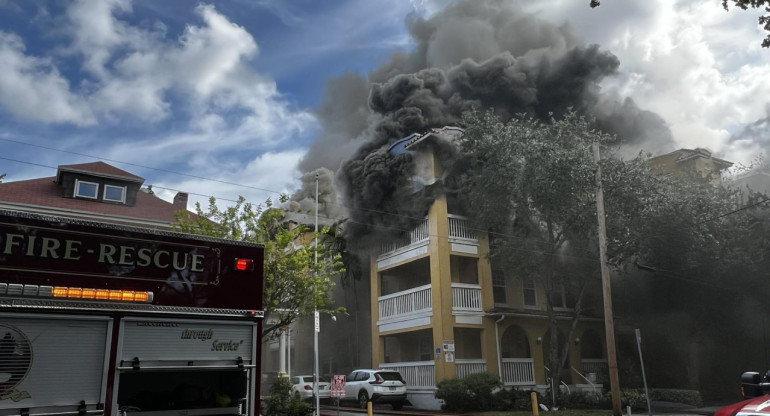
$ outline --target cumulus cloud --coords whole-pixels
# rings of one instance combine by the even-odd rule
[[[160,181],[146,183],[155,185],[159,196],[167,200],[171,201],[176,192],[167,189],[182,190],[190,193],[188,207],[192,209],[197,201],[204,207],[208,207],[208,196],[222,196],[227,195],[228,200],[220,200],[220,207],[230,205],[239,195],[244,196],[246,200],[256,204],[261,203],[269,198],[277,204],[281,193],[288,193],[296,184],[300,177],[295,167],[305,150],[292,150],[282,152],[268,152],[252,159],[244,166],[237,168],[208,163],[201,165],[196,175],[221,181],[219,182],[192,178],[188,179],[182,178],[175,180],[172,176]]]
[[[767,63],[767,51],[759,47],[764,34],[756,23],[756,17],[761,11],[723,10],[720,2],[669,1],[631,2],[603,2],[600,8],[592,9],[582,2],[572,2],[565,0],[545,0],[527,6],[544,18],[570,24],[591,42],[600,42],[621,60],[618,75],[603,82],[605,89],[613,89],[625,96],[631,96],[642,107],[658,113],[667,121],[679,147],[706,147],[732,160],[746,162],[751,150],[759,147],[744,142],[732,143],[740,140],[739,134],[745,126],[763,118],[770,93],[770,67]],[[561,9],[564,13],[552,13]]]
[[[86,101],[71,91],[69,83],[59,72],[49,59],[25,55],[25,46],[21,38],[14,34],[0,31],[0,62],[3,62],[3,71],[0,71],[0,106],[15,116],[26,120],[42,122],[65,122],[80,125],[93,125],[96,120]]]

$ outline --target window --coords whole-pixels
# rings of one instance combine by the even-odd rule
[[[534,307],[537,306],[537,299],[536,288],[534,279],[530,278],[523,278],[523,294],[524,306]]]
[[[492,270],[492,275],[493,295],[494,303],[499,304],[506,304],[507,302],[506,298],[505,275],[504,271],[500,269]]]
[[[103,199],[106,201],[124,203],[125,199],[126,188],[124,187],[109,185],[104,185],[104,192]]]
[[[97,199],[98,195],[98,184],[96,183],[77,180],[75,182],[75,196],[80,197],[93,199]]]

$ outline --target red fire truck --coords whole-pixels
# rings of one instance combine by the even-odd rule
[[[261,335],[263,313],[263,247],[259,245],[162,231],[0,210],[0,415],[36,416],[40,415],[185,416],[238,415],[257,416],[259,407]]]
[[[746,400],[723,407],[716,412],[714,416],[770,415],[770,385],[770,370],[763,376],[756,372],[744,372],[741,376],[741,394]]]

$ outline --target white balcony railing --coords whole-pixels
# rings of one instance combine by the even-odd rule
[[[452,283],[453,311],[460,311],[481,312],[482,310],[481,295],[481,289],[480,285],[476,284]]]
[[[396,370],[402,375],[407,384],[407,388],[435,387],[435,368],[434,361],[419,361],[415,362],[409,362],[387,363],[380,364],[380,368]]]
[[[472,229],[469,222],[463,217],[450,214],[448,216],[449,234],[450,238],[478,241],[478,236],[476,230]]]
[[[393,252],[401,248],[405,247],[425,241],[429,240],[429,228],[428,219],[424,219],[414,228],[410,231],[401,233],[399,236],[391,240],[381,243],[379,253],[377,253],[381,256],[388,253]]]
[[[531,358],[502,358],[502,380],[504,384],[508,386],[531,385],[535,385],[534,370],[534,360]]]
[[[379,297],[378,301],[379,305],[379,319],[382,320],[390,318],[407,317],[422,312],[428,312],[432,310],[432,300],[431,285],[429,284],[407,290]]]
[[[469,375],[473,374],[486,373],[487,370],[486,361],[485,359],[455,359],[456,367],[456,378],[463,378]]]
[[[581,359],[581,370],[583,374],[595,373],[598,374],[608,374],[608,363],[607,359]]]

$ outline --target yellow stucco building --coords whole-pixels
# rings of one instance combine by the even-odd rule
[[[437,381],[482,372],[498,375],[507,387],[545,391],[547,382],[546,358],[549,334],[545,292],[535,279],[494,268],[487,259],[489,240],[487,235],[471,228],[465,218],[452,211],[446,195],[439,195],[433,202],[425,218],[399,238],[382,242],[380,251],[371,257],[372,368],[391,368],[400,371],[408,383],[410,401],[423,409],[439,406],[433,396]],[[601,382],[605,377],[607,365],[602,316],[585,316],[581,319],[570,343],[571,351],[562,378],[565,388],[601,391]],[[422,135],[412,135],[393,144],[389,152],[410,152],[417,166],[414,183],[431,184],[442,178],[444,172],[430,142],[462,134],[460,129],[448,127]],[[564,293],[557,308],[561,334],[566,334],[574,313],[570,293]]]

